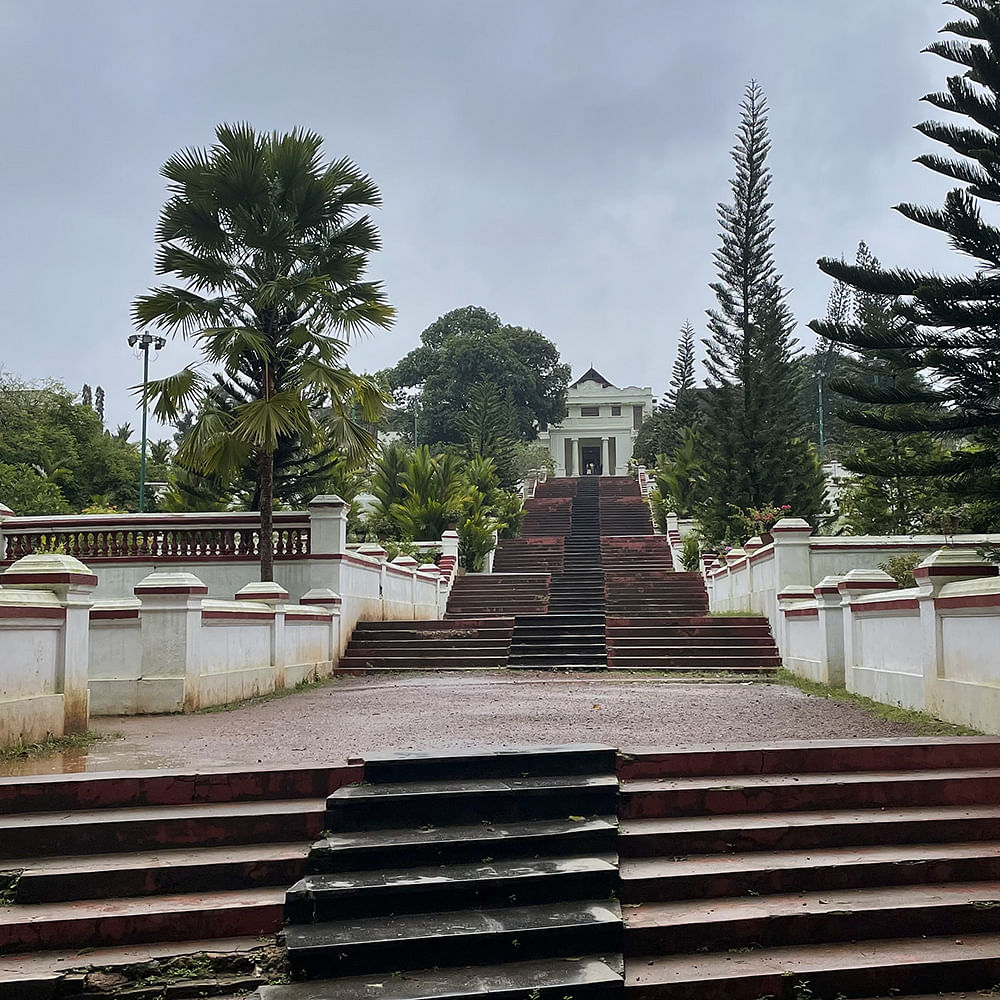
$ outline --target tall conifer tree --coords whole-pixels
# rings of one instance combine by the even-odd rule
[[[904,203],[895,207],[906,218],[944,234],[952,248],[979,261],[975,274],[945,278],[935,273],[855,264],[824,258],[818,263],[823,271],[866,295],[892,298],[895,321],[871,329],[862,322],[840,323],[814,321],[810,326],[816,333],[860,351],[893,356],[896,366],[924,377],[849,386],[851,396],[863,405],[854,417],[859,424],[889,433],[926,431],[953,445],[947,457],[908,456],[905,465],[909,475],[937,477],[959,497],[978,502],[978,513],[964,527],[983,530],[1000,524],[1000,229],[982,218],[982,203],[1000,204],[1000,6],[986,0],[948,0],[968,17],[947,23],[942,30],[958,38],[934,42],[925,49],[957,65],[961,71],[947,78],[947,91],[923,97],[938,109],[967,118],[968,122],[923,122],[915,127],[927,137],[946,146],[955,156],[927,153],[916,158],[922,165],[960,183],[948,193],[941,210]]]
[[[732,154],[737,169],[731,183],[732,203],[717,207],[722,241],[714,256],[718,277],[711,285],[718,303],[709,313],[711,338],[705,340],[709,381],[709,417],[705,427],[707,499],[699,516],[709,537],[723,537],[736,531],[736,511],[773,502],[790,504],[797,515],[808,516],[818,513],[822,504],[822,477],[815,458],[794,416],[799,387],[795,366],[796,342],[792,335],[794,325],[773,257],[773,225],[769,195],[771,173],[765,162],[770,149],[766,101],[759,85],[751,80],[741,105],[741,120]]]

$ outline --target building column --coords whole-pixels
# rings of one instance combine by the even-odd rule
[[[576,463],[576,475],[581,477],[584,473],[584,467],[582,455],[582,439],[578,437],[575,441]]]
[[[601,439],[601,475],[606,476],[610,475],[609,444],[609,440],[606,436]]]

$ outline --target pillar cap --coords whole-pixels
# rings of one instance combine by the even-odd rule
[[[348,508],[351,506],[345,500],[338,495],[334,494],[328,494],[324,495],[318,495],[308,502],[309,509],[316,507],[323,508]]]
[[[771,532],[772,536],[783,536],[808,535],[812,533],[812,526],[805,520],[801,518],[789,517],[779,519],[772,527]]]
[[[392,565],[402,566],[410,568],[414,568],[419,566],[418,560],[411,556],[405,555],[400,555],[391,560]]]
[[[851,571],[838,582],[838,590],[843,593],[856,593],[885,591],[899,589],[896,580],[883,570],[877,569],[856,569]]]
[[[339,607],[342,603],[342,597],[331,589],[325,588],[312,588],[297,602],[301,605],[324,605],[332,607]]]
[[[233,596],[236,601],[254,601],[264,603],[288,603],[289,592],[277,583],[271,582],[251,582],[244,586]]]
[[[385,561],[387,557],[387,552],[382,546],[376,543],[367,543],[361,545],[357,550],[358,554],[370,558],[375,559],[381,562]]]
[[[25,589],[53,590],[73,587],[96,588],[98,581],[97,576],[85,565],[72,555],[49,553],[33,553],[23,557],[11,565],[0,577],[4,586]]]
[[[135,585],[134,592],[138,597],[149,596],[156,596],[187,595],[194,596],[207,595],[208,587],[194,574],[187,572],[175,572],[163,571],[150,574]]]
[[[943,547],[926,556],[914,570],[914,575],[917,580],[935,577],[982,577],[997,576],[998,567],[984,559],[974,547],[957,547]]]

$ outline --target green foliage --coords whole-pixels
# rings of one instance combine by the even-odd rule
[[[975,272],[965,276],[943,276],[935,272],[883,267],[876,261],[820,260],[820,268],[864,298],[891,303],[885,321],[870,325],[868,315],[855,316],[842,323],[815,320],[810,326],[821,336],[867,356],[891,361],[889,378],[843,386],[841,390],[861,404],[852,415],[853,423],[883,434],[931,434],[948,447],[947,455],[927,458],[917,454],[906,458],[903,473],[936,481],[957,500],[987,503],[993,508],[992,527],[1000,526],[1000,402],[996,390],[1000,368],[1000,313],[996,269],[1000,253],[1000,233],[981,211],[1000,202],[1000,123],[995,112],[1000,88],[1000,11],[995,4],[963,0],[954,4],[968,16],[945,25],[944,32],[956,37],[931,43],[926,49],[958,67],[958,72],[947,79],[947,90],[923,98],[938,109],[966,120],[926,121],[916,127],[924,135],[948,148],[946,152],[922,154],[916,161],[959,184],[947,193],[942,209],[905,204],[895,206],[904,217],[943,234],[951,247],[976,261]]]
[[[149,384],[156,418],[173,422],[187,410],[196,416],[179,445],[175,460],[190,474],[231,482],[248,468],[254,469],[263,538],[271,541],[275,455],[283,446],[310,451],[326,433],[347,460],[362,463],[374,449],[374,438],[366,423],[379,419],[384,396],[374,380],[354,373],[343,363],[351,335],[391,324],[394,314],[379,283],[365,278],[370,255],[380,247],[378,231],[363,210],[381,204],[376,185],[348,159],[322,162],[322,137],[310,131],[258,133],[246,123],[218,126],[212,149],[185,149],[168,159],[162,170],[171,191],[156,230],[158,274],[175,276],[182,284],[158,286],[133,302],[133,318],[138,329],[157,328],[193,341],[203,360]],[[270,544],[261,545],[261,578],[273,578],[273,554]],[[316,411],[325,411],[321,430]]]
[[[553,475],[555,468],[555,463],[547,446],[528,443],[522,441],[515,445],[512,462],[514,474],[517,481],[522,481],[531,476],[538,476],[542,474]]]
[[[708,538],[723,538],[736,533],[732,508],[747,509],[781,496],[808,517],[821,511],[823,490],[822,473],[795,417],[799,384],[795,368],[796,342],[792,335],[794,324],[774,261],[773,226],[769,196],[771,176],[765,162],[770,149],[766,102],[759,86],[751,80],[741,106],[742,118],[732,155],[737,169],[731,182],[732,204],[719,204],[720,246],[716,253],[717,279],[711,286],[718,301],[710,316],[705,366],[709,377],[708,414],[703,433],[705,491],[697,512]]]
[[[464,477],[461,460],[454,455],[446,454],[433,455],[427,446],[421,446],[412,455],[400,478],[404,494],[402,501],[393,504],[389,512],[399,526],[403,538],[419,540],[438,539],[450,525],[456,523],[463,507],[469,497],[469,487]]]
[[[658,455],[656,464],[650,472],[661,500],[680,517],[691,516],[701,502],[704,495],[706,477],[704,464],[706,460],[703,447],[703,439],[697,428],[685,428],[681,434],[680,443],[671,455]]]
[[[516,446],[518,442],[518,432],[514,422],[514,406],[509,388],[504,395],[495,385],[481,380],[471,387],[466,408],[458,418],[457,425],[462,435],[467,455],[473,460],[480,458],[493,460],[498,480],[508,487],[513,486],[517,480],[514,462]]]
[[[781,505],[772,502],[756,507],[734,511],[732,522],[739,527],[740,531],[738,536],[741,541],[769,532],[776,522],[782,518],[792,516],[792,505],[785,504]]]
[[[57,484],[43,477],[30,466],[22,464],[14,465],[0,463],[0,501],[20,516],[40,516],[72,513],[71,509]]]
[[[501,323],[499,317],[480,307],[470,306],[447,312],[423,331],[420,345],[385,375],[395,390],[420,388],[419,440],[444,443],[465,443],[465,434],[459,422],[476,383],[487,383],[510,392],[512,430],[516,438],[532,441],[540,430],[566,416],[566,392],[570,372],[568,366],[560,363],[557,348],[539,332]]]
[[[700,563],[700,542],[698,537],[693,534],[689,534],[682,539],[682,549],[681,560],[684,571],[693,572],[699,569]]]
[[[651,515],[653,522],[657,529],[661,534],[666,534],[667,530],[667,525],[668,501],[666,501],[658,488],[654,487],[649,490],[648,498],[651,509]],[[673,505],[671,500],[670,502],[671,510]]]
[[[917,553],[910,553],[892,557],[885,562],[879,564],[879,568],[890,575],[901,588],[911,588],[917,586],[913,570],[923,560],[924,555]]]
[[[477,489],[473,488],[469,499],[458,525],[460,563],[469,573],[482,571],[486,555],[494,549],[496,542],[496,534],[504,525],[493,516],[493,510],[489,505],[484,495]]]
[[[0,478],[0,500],[19,514],[41,515],[79,512],[97,497],[123,510],[135,509],[138,500],[139,448],[106,434],[94,409],[81,403],[59,382],[26,383],[0,372],[0,466],[6,467]]]

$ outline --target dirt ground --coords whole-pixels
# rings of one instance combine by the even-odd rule
[[[326,686],[231,710],[185,715],[94,719],[93,729],[123,734],[84,751],[10,765],[3,774],[48,772],[319,763],[342,763],[350,756],[379,751],[566,742],[601,742],[623,748],[789,739],[833,739],[913,736],[911,727],[878,719],[858,707],[803,694],[794,688],[768,683],[696,683],[602,675],[535,673],[493,675],[452,673],[341,678]]]

